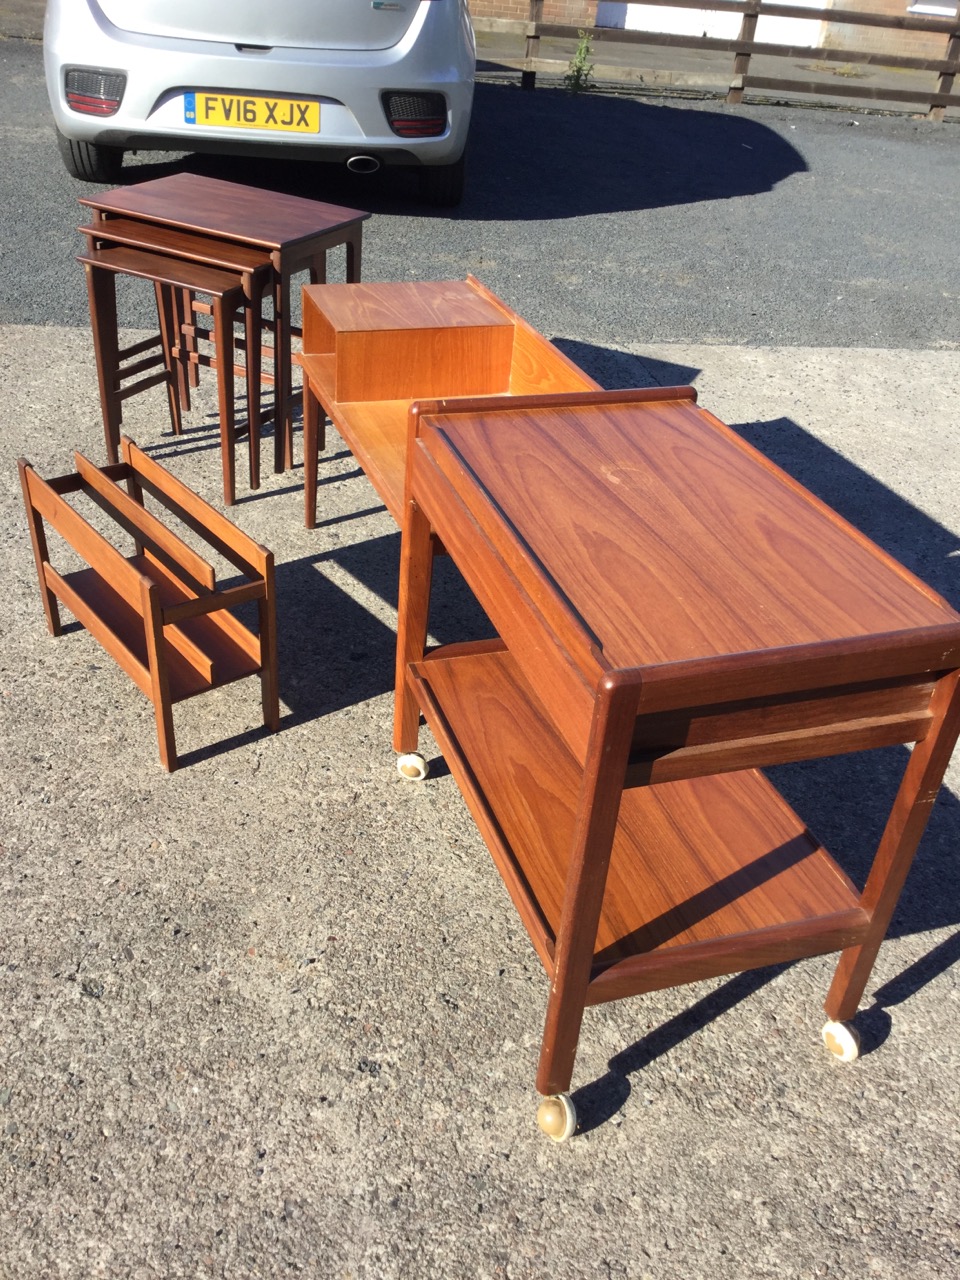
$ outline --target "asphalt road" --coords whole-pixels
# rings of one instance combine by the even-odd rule
[[[536,1132],[533,1082],[547,987],[541,967],[448,772],[413,787],[397,778],[390,744],[399,534],[350,456],[332,440],[323,460],[320,526],[304,529],[299,468],[243,492],[229,517],[276,553],[282,719],[279,735],[257,733],[259,694],[247,681],[175,709],[184,766],[169,777],[158,766],[151,709],[91,638],[75,628],[54,641],[44,626],[13,458],[23,452],[45,476],[68,471],[72,448],[101,459],[103,439],[75,229],[83,187],[62,173],[46,112],[37,45],[0,41],[0,423],[8,448],[0,489],[0,1280],[272,1280],[288,1276],[367,1280],[943,1280],[960,1268],[960,1034],[960,760],[953,763],[858,1016],[866,1053],[846,1068],[820,1048],[821,1005],[834,967],[829,956],[588,1010],[573,1082],[583,1131],[559,1149]],[[702,402],[960,605],[960,379],[956,234],[960,139],[955,127],[816,110],[721,106],[480,86],[468,197],[453,217],[422,211],[402,175],[363,183],[320,169],[204,164],[208,170],[372,209],[363,234],[368,280],[478,276],[608,386],[695,381]],[[778,785],[855,880],[862,878],[907,754],[896,749],[776,770]],[[195,490],[219,505],[216,400],[207,376],[181,440],[171,438],[160,391],[129,402],[124,428]],[[438,568],[437,639],[471,636],[482,621],[445,561]],[[123,296],[127,324],[150,320],[134,289]],[[130,177],[166,172],[155,156],[138,158]]]
[[[376,280],[474,273],[552,337],[588,329],[601,347],[630,340],[751,344],[934,348],[960,343],[960,259],[955,250],[955,211],[960,201],[960,129],[907,118],[873,117],[844,110],[756,108],[595,95],[574,98],[547,88],[528,95],[509,85],[479,85],[466,200],[454,216],[434,216],[417,205],[409,176],[385,173],[363,182],[328,166],[266,165],[192,158],[179,162],[211,172],[370,209],[376,214],[365,232],[366,273]],[[0,321],[81,325],[86,322],[85,298],[69,259],[79,245],[75,199],[85,189],[62,172],[50,125],[37,43],[0,42],[0,145],[6,158],[0,178],[4,214]],[[155,152],[129,162],[130,180],[168,171]]]

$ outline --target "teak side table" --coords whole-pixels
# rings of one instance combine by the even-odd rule
[[[224,502],[234,504],[236,485],[235,449],[236,445],[234,319],[238,312],[247,311],[241,273],[224,271],[176,257],[111,243],[106,247],[92,247],[78,258],[86,275],[107,455],[112,464],[118,460],[123,400],[162,382],[166,384],[174,434],[181,435],[181,405],[188,397],[186,369],[203,364],[216,369]],[[159,334],[121,350],[117,320],[116,279],[118,275],[152,282],[157,299]],[[248,341],[245,363],[239,370],[245,377],[248,403],[250,479],[252,489],[259,486],[260,419],[259,412],[260,360]],[[186,321],[179,303],[184,292],[190,297],[192,309],[213,316],[211,332]],[[212,356],[198,349],[199,336],[211,341],[215,352]],[[209,296],[209,302],[196,301],[197,293]],[[163,372],[149,373],[160,364]]]
[[[414,405],[401,561],[395,748],[412,753],[424,712],[551,980],[537,1081],[540,1127],[559,1141],[575,1130],[577,1114],[568,1095],[584,1007],[607,1000],[834,951],[842,952],[826,1004],[825,1041],[841,1058],[857,1056],[853,1019],[956,740],[960,723],[960,615],[900,565],[695,403],[692,388],[500,399]],[[766,765],[915,742],[864,890],[859,891],[758,770]],[[499,633],[499,639],[426,649],[433,538],[440,538]]]
[[[155,384],[156,378],[147,378],[121,390],[121,383],[162,363],[177,382],[177,400],[170,398],[173,434],[181,434],[181,411],[190,409],[190,387],[199,384],[199,365],[216,366],[220,361],[201,352],[200,341],[210,339],[223,345],[223,335],[217,332],[216,319],[218,309],[229,330],[231,354],[235,349],[232,314],[225,318],[221,305],[198,301],[207,272],[227,272],[235,276],[229,287],[238,286],[242,293],[238,310],[243,319],[244,365],[226,371],[229,383],[234,373],[241,373],[246,381],[250,452],[250,488],[260,488],[261,382],[274,380],[261,372],[264,351],[272,357],[279,348],[279,328],[274,317],[268,326],[273,332],[273,348],[263,348],[263,291],[273,284],[272,258],[264,250],[166,227],[159,223],[111,217],[77,229],[86,238],[88,252],[115,248],[158,256],[153,274],[160,328],[159,353],[147,362],[136,358],[159,343],[137,343],[124,350],[119,349],[115,290],[108,287],[102,273],[87,272],[92,327],[98,367],[107,456],[110,463],[118,461],[123,399]],[[233,501],[232,465],[224,458],[225,491],[228,503]],[[214,322],[213,332],[197,323],[199,315],[209,315]],[[222,406],[219,419],[223,442],[229,433]],[[226,388],[222,374],[217,373],[221,404]],[[227,282],[219,282],[221,299]],[[179,289],[173,284],[179,274]]]

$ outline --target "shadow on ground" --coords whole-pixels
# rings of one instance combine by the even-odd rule
[[[801,155],[778,134],[760,123],[701,104],[682,108],[654,102],[541,88],[531,94],[513,86],[478,84],[468,154],[467,192],[459,209],[433,212],[465,219],[557,219],[725,199],[771,190],[778,183],[807,167]],[[352,175],[341,165],[259,160],[192,154],[172,162],[126,165],[123,180],[136,183],[181,169],[376,212],[431,213],[420,201],[415,171],[387,168],[374,175]]]
[[[778,966],[741,973],[724,981],[717,989],[611,1058],[606,1073],[573,1092],[581,1129],[586,1132],[601,1126],[621,1109],[632,1091],[631,1080],[651,1064],[774,980],[790,966]],[[933,948],[895,978],[873,992],[869,1006],[858,1013],[855,1022],[861,1037],[861,1057],[879,1048],[894,1031],[894,1019],[888,1010],[906,1001],[960,960],[960,932],[956,932]]]
[[[360,582],[365,588],[396,610],[399,572],[400,534],[395,533],[276,566],[277,610],[283,621],[279,652],[280,693],[295,722],[309,721],[393,690],[397,634],[326,575],[325,564],[332,566]],[[439,643],[492,636],[492,627],[450,560],[444,557],[435,564],[431,626],[432,634]]]
[[[617,390],[651,386],[669,387],[690,385],[701,371],[698,367],[661,360],[603,347],[577,340],[561,337],[552,338],[553,345],[608,390]]]

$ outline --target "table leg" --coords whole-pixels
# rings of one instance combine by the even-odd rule
[[[541,1095],[565,1094],[570,1086],[586,997],[624,778],[636,717],[636,695],[627,688],[602,688],[593,720],[578,805],[576,824],[556,949],[536,1086]]]
[[[355,228],[351,228],[345,241],[346,249],[346,282],[351,283],[358,282],[361,278],[361,261],[362,225],[358,224]]]
[[[244,310],[245,360],[248,404],[249,446],[249,476],[251,489],[258,489],[260,485],[261,388],[261,370],[262,362],[261,341],[262,283],[258,276],[244,279],[244,291],[246,302]]]
[[[182,331],[184,327],[181,321],[176,291],[156,280],[154,284],[163,361],[166,370],[168,399],[174,435],[182,435],[181,406],[183,402],[182,396],[187,384],[185,374],[182,343],[183,339]]]
[[[304,505],[305,527],[316,528],[317,489],[317,473],[319,452],[325,445],[325,415],[319,402],[309,385],[308,379],[304,376],[303,391],[304,474]]]
[[[825,1005],[828,1017],[835,1022],[846,1022],[854,1017],[928,820],[960,732],[960,678],[954,673],[940,679],[931,703],[936,725],[913,749],[865,886],[861,902],[871,919],[869,935],[864,942],[842,953]]]
[[[119,393],[119,354],[115,279],[112,272],[97,269],[89,264],[84,264],[87,282],[91,323],[104,428],[106,454],[110,463],[119,462],[119,440],[122,417]]]
[[[195,297],[192,291],[184,288],[181,292],[181,308],[185,323],[190,327],[186,332],[186,350],[195,354],[200,350],[192,327],[195,323],[194,306]],[[189,388],[199,388],[200,365],[196,360],[188,359],[187,366],[189,382]]]
[[[189,359],[189,351],[196,351],[196,341],[192,335],[193,315],[193,294],[188,290],[174,290],[174,318],[178,344],[184,353],[178,362],[178,381],[181,411],[189,411],[191,407],[190,387],[198,385],[198,366]]]
[[[275,407],[274,417],[275,445],[274,470],[279,473],[292,466],[292,414],[291,391],[290,280],[286,267],[275,268],[274,285],[274,302],[277,325],[274,377]]]
[[[310,284],[324,284],[327,282],[326,263],[326,253],[325,251],[316,255],[311,261],[309,270]]]
[[[235,503],[235,448],[236,438],[234,416],[234,356],[233,323],[237,298],[225,295],[214,299],[214,334],[217,366],[224,500],[227,505]]]

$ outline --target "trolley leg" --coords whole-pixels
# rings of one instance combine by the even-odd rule
[[[429,523],[422,510],[413,503],[409,503],[402,537],[399,600],[394,729],[394,749],[399,753],[415,753],[418,742],[420,708],[409,675],[409,664],[422,658],[425,651],[432,579],[433,547]]]
[[[591,729],[560,926],[536,1086],[543,1095],[560,1095],[569,1089],[587,993],[597,931],[636,711],[636,697],[612,685],[602,688]]]
[[[842,953],[825,1005],[828,1017],[838,1023],[847,1021],[855,1015],[931,811],[960,730],[960,672],[941,678],[930,703],[937,725],[913,749],[860,901],[871,918],[870,934],[864,942]]]

